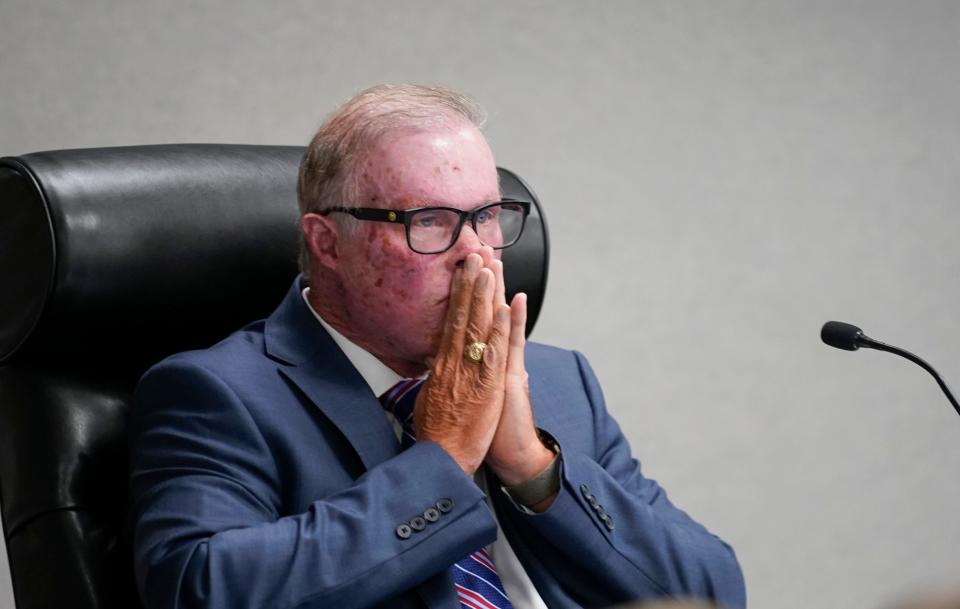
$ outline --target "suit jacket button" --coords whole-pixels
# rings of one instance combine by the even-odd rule
[[[587,485],[583,483],[580,487],[580,490],[584,497],[587,497],[591,495],[590,491]]]
[[[425,520],[432,523],[438,521],[440,514],[439,510],[433,507],[430,507],[425,510],[423,514]]]
[[[593,510],[602,509],[600,505],[596,499],[593,495],[587,496],[587,500]]]
[[[418,532],[423,530],[426,526],[426,520],[422,517],[418,516],[411,519],[409,525],[413,530]]]
[[[396,529],[396,533],[398,537],[402,539],[406,539],[410,537],[412,533],[411,527],[407,524],[400,524]]]
[[[601,518],[601,519],[608,530],[610,531],[614,530],[614,526],[612,518],[605,514]]]
[[[448,498],[442,498],[436,502],[436,508],[442,513],[446,513],[451,511],[454,505],[453,500]]]

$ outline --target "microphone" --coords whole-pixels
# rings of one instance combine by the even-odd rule
[[[835,348],[851,351],[855,351],[861,348],[868,348],[888,352],[905,358],[915,363],[930,373],[934,378],[960,416],[960,406],[948,387],[937,372],[926,362],[917,356],[903,349],[877,341],[865,335],[861,329],[851,324],[837,321],[827,321],[821,329],[821,338],[824,343]]]

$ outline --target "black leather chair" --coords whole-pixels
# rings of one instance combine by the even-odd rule
[[[0,504],[17,609],[138,608],[124,524],[127,481],[125,421],[129,398],[137,379],[150,364],[173,352],[206,346],[246,323],[269,314],[296,275],[297,219],[295,184],[302,147],[226,145],[163,145],[44,152],[0,159]],[[503,195],[531,200],[535,205],[521,242],[503,253],[508,291],[529,293],[529,332],[539,314],[547,278],[548,243],[546,226],[536,197],[516,174],[500,169]]]

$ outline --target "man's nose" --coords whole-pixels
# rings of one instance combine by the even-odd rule
[[[477,253],[483,256],[484,245],[480,240],[470,223],[465,223],[461,230],[456,242],[453,246],[457,266],[462,266],[467,256],[471,253]],[[488,262],[484,256],[485,263]]]

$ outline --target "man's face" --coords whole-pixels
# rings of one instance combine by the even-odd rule
[[[344,287],[345,314],[351,327],[383,353],[412,362],[421,362],[436,352],[446,311],[452,276],[457,266],[469,253],[481,251],[481,244],[469,223],[465,223],[457,242],[448,250],[439,254],[419,254],[409,249],[403,225],[377,222],[359,222],[358,230],[351,236],[340,238],[338,248],[339,262],[337,271]],[[361,197],[360,206],[402,210],[427,206],[442,206],[471,210],[500,198],[497,172],[493,155],[482,134],[473,125],[462,124],[388,136],[357,163],[356,172]]]

